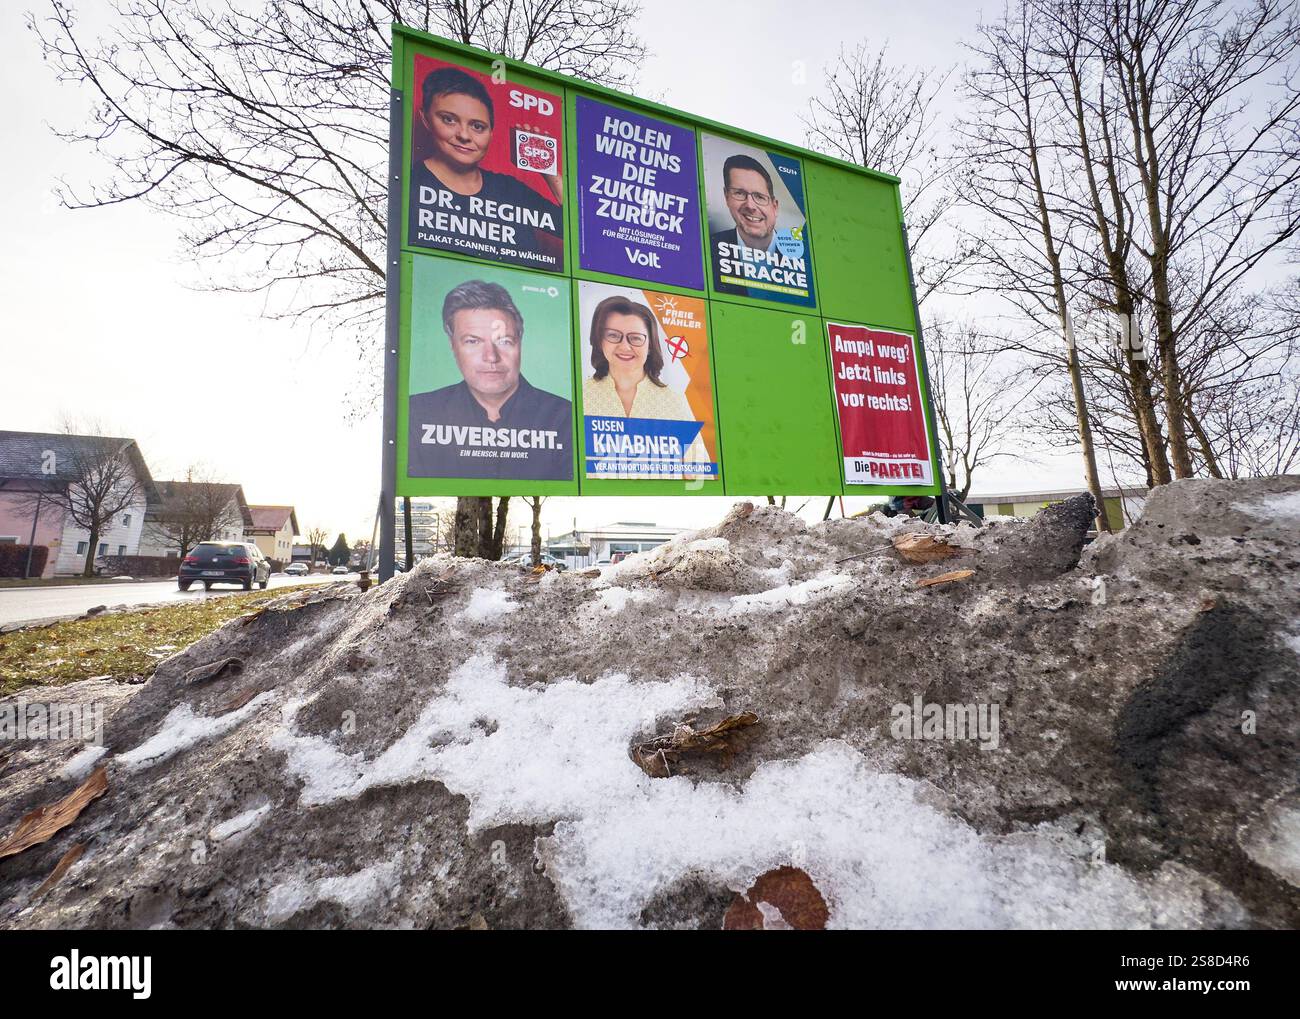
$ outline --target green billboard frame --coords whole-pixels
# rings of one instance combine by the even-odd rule
[[[392,71],[388,237],[388,290],[385,373],[383,497],[391,508],[394,496],[639,495],[942,495],[942,462],[910,262],[899,178],[764,136],[746,132],[651,101],[396,24],[392,28]],[[410,189],[407,182],[413,122],[406,96],[413,96],[416,54],[442,59],[488,74],[503,71],[507,80],[557,94],[562,99],[568,155],[564,176],[564,256],[560,270],[531,269],[557,277],[557,285],[570,286],[575,308],[579,282],[591,281],[685,295],[705,300],[720,461],[719,477],[701,483],[662,479],[586,479],[579,432],[581,329],[574,314],[574,481],[566,482],[414,478],[406,474],[406,424],[411,328],[410,269],[414,258],[484,261],[458,252],[413,246],[408,243]],[[702,253],[705,260],[705,285],[701,291],[580,268],[577,250],[579,199],[576,99],[585,96],[695,131]],[[814,444],[822,450],[834,445],[838,484],[823,484],[808,492],[809,471],[791,469],[790,484],[782,484],[782,472],[756,471],[756,460],[769,456],[740,442],[739,402],[732,396],[732,429],[720,396],[715,317],[733,318],[727,307],[760,309],[817,324],[816,348],[824,364],[824,396],[835,434]],[[715,292],[707,248],[708,221],[701,136],[707,132],[801,161],[806,215],[813,237],[810,269],[816,303],[810,307]],[[846,484],[826,326],[831,320],[912,335],[918,352],[917,367],[934,480],[931,486]],[[782,378],[765,378],[760,364],[753,373],[760,405],[781,391]],[[760,491],[743,490],[742,478],[762,476],[772,483]],[[818,386],[803,386],[803,398],[816,398]],[[805,383],[816,375],[807,364],[801,366]],[[828,483],[832,472],[823,470],[820,478]]]

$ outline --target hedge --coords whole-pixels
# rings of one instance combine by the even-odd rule
[[[0,577],[9,578],[22,578],[26,575],[28,550],[32,548],[30,577],[39,578],[44,571],[49,555],[49,548],[43,545],[31,546],[27,544],[7,543],[0,543]]]

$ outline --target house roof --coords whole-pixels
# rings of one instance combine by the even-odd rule
[[[251,530],[255,532],[275,533],[285,525],[287,520],[290,524],[294,535],[298,534],[298,524],[293,506],[271,505],[254,505],[249,507],[252,514]]]
[[[76,465],[80,459],[89,455],[102,456],[106,452],[123,450],[129,458],[134,471],[144,487],[147,504],[159,501],[160,495],[148,469],[138,444],[130,438],[0,430],[0,482],[8,480],[55,481],[66,485],[77,478]],[[53,474],[47,473],[47,468],[53,468]]]
[[[243,525],[247,529],[252,525],[253,519],[240,484],[230,483],[168,481],[159,481],[156,486],[160,496],[158,504],[149,506],[148,519],[159,519],[168,515],[184,513],[188,507],[195,505],[192,492],[203,486],[210,486],[219,493],[225,492],[228,499],[235,501],[238,507]]]

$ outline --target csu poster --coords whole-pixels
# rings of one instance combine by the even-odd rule
[[[579,263],[581,268],[698,290],[704,289],[695,135],[692,130],[580,96],[575,101],[579,206]]]
[[[508,81],[495,82],[491,76],[451,63],[420,55],[415,56],[409,203],[408,242],[411,246],[445,250],[511,264],[554,271],[563,271],[563,102],[559,96]]]
[[[924,414],[914,340],[911,335],[829,322],[827,328],[837,410],[841,434],[846,484],[893,485],[932,485],[934,480],[931,452]]]
[[[408,393],[407,476],[417,478],[573,480],[573,439],[570,294],[567,282],[554,277],[433,256],[413,258]]]
[[[579,286],[579,330],[581,338],[582,402],[585,471],[588,478],[711,478],[719,475],[718,443],[714,410],[705,300],[696,298],[584,281]]]
[[[816,305],[812,266],[811,240],[801,163],[795,159],[736,142],[726,138],[703,133],[701,139],[713,288],[716,292],[811,307]]]

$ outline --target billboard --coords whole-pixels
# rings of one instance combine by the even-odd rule
[[[407,427],[407,476],[415,478],[565,481],[573,479],[573,412],[570,368],[569,291],[551,276],[432,257],[416,261],[412,268],[413,303],[409,347]]]
[[[704,288],[695,134],[692,130],[579,95],[575,100],[577,146],[579,261],[580,268],[698,290]]]
[[[940,483],[924,359],[913,297],[897,178],[405,27],[394,26],[391,133],[388,332],[385,399],[385,491],[411,496],[935,494]]]
[[[713,478],[720,474],[705,301],[698,298],[584,281],[579,284],[579,326],[582,381],[581,390],[585,474],[588,478],[659,479]]]
[[[811,259],[811,233],[806,211],[802,168],[800,160],[712,134],[702,135],[704,182],[708,214],[709,249],[714,293],[749,297],[810,307],[816,305]]]
[[[412,106],[412,140],[408,178],[409,200],[408,244],[418,247],[439,249],[511,264],[556,271],[563,270],[564,131],[563,100],[557,95],[493,77],[451,62],[417,54],[414,58],[415,100]]]
[[[844,478],[848,485],[910,484],[931,485],[934,479],[932,453],[922,401],[919,367],[914,339],[911,335],[830,322],[826,324],[844,463]]]

